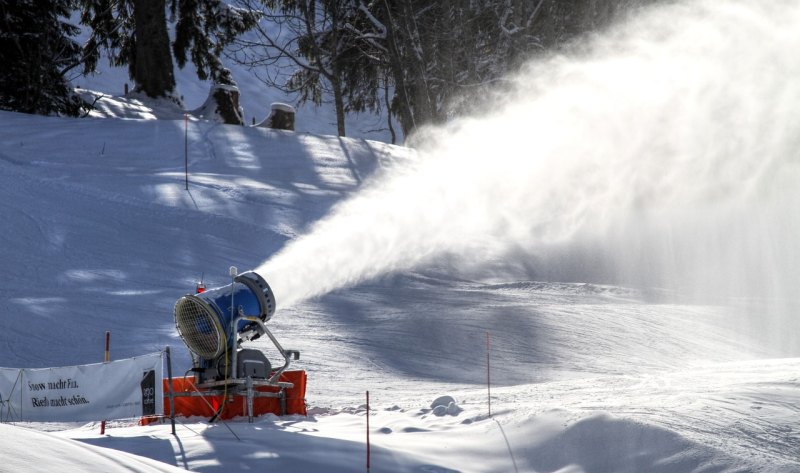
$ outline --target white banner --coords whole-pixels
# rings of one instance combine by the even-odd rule
[[[0,368],[0,421],[32,421],[47,422],[96,421],[106,419],[132,418],[163,413],[162,357],[160,352],[139,357],[103,363],[55,368],[31,369],[16,369]]]

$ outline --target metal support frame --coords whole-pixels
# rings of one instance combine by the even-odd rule
[[[222,381],[214,382],[214,387],[208,387],[208,383],[195,386],[196,391],[176,393],[172,389],[172,383],[170,379],[170,398],[179,397],[208,397],[224,395],[244,395],[246,399],[247,405],[248,421],[252,423],[254,418],[253,411],[253,400],[256,398],[278,398],[281,408],[281,415],[286,415],[286,389],[294,387],[293,383],[284,382],[278,383],[270,383],[266,381],[253,380],[252,378],[248,377],[244,379],[230,379],[227,385],[219,385]],[[255,389],[261,386],[270,386],[279,388],[278,392],[260,392]],[[174,423],[174,409],[170,411],[170,418]]]
[[[240,314],[233,322],[233,327],[238,327],[241,322],[254,323],[261,334],[266,334],[281,355],[284,359],[283,365],[274,371],[269,379],[254,379],[249,376],[242,378],[236,377],[238,369],[237,361],[237,351],[235,347],[231,356],[231,365],[234,376],[223,380],[206,382],[195,386],[195,392],[174,393],[169,346],[166,350],[167,356],[168,385],[169,389],[168,396],[170,404],[170,416],[174,435],[175,431],[175,420],[174,397],[204,397],[224,395],[245,395],[247,405],[248,421],[253,423],[253,399],[261,397],[276,398],[280,401],[281,415],[286,415],[286,390],[294,387],[293,383],[279,381],[280,377],[289,367],[292,361],[299,359],[299,351],[284,349],[259,317],[243,315],[240,310]],[[278,388],[278,392],[260,392],[255,388],[266,386]]]
[[[10,391],[4,400],[2,393],[0,393],[0,422],[4,422],[13,421],[14,417],[13,417],[16,413],[11,402],[11,396],[13,396],[18,384],[21,385],[24,369],[20,369]],[[22,390],[20,387],[20,410],[22,407]],[[4,418],[3,416],[4,410],[6,413]],[[18,417],[21,419],[21,412]]]
[[[233,321],[233,327],[238,327],[240,322],[249,322],[257,324],[258,329],[262,334],[266,334],[281,355],[284,359],[284,364],[269,378],[269,382],[276,383],[280,376],[289,366],[292,360],[299,360],[299,351],[295,350],[287,350],[283,348],[273,334],[269,330],[262,319],[256,316],[249,316],[242,314],[240,309],[240,315]],[[234,374],[238,367],[237,362],[238,354],[235,348],[231,355],[231,364]],[[214,383],[204,383],[198,387],[205,387]],[[235,377],[230,379],[236,379]]]

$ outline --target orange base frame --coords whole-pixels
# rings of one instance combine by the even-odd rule
[[[174,397],[174,403],[176,416],[190,417],[194,416],[209,417],[213,416],[223,401],[223,395],[208,396]],[[307,377],[305,371],[299,370],[297,371],[287,371],[282,374],[279,381],[293,383],[294,387],[286,390],[286,414],[301,415],[306,415],[305,393]],[[279,398],[263,397],[254,397],[253,402],[253,415],[258,416],[270,413],[281,416],[281,407]],[[226,404],[219,418],[224,420],[247,415],[247,396],[234,395],[232,400]],[[194,377],[187,377],[183,378],[173,378],[173,389],[174,393],[195,392]],[[168,380],[164,378],[164,417],[170,417],[170,411],[168,394]],[[255,387],[255,391],[266,392],[278,392],[278,388],[267,386]],[[200,393],[205,390],[199,389]]]

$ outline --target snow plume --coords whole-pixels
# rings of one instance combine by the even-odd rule
[[[790,0],[763,2],[710,0],[678,3],[647,10],[613,30],[576,46],[569,53],[530,63],[483,116],[461,120],[419,134],[417,152],[405,162],[392,167],[257,269],[273,285],[281,306],[384,274],[434,262],[477,278],[524,273],[528,277],[629,284],[688,291],[710,296],[769,299],[785,306],[800,278],[800,119],[800,3]]]

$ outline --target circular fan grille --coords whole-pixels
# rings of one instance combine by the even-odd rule
[[[226,342],[221,325],[214,311],[201,299],[191,296],[183,296],[175,305],[175,321],[178,332],[188,348],[202,358],[207,359],[213,359],[224,351]]]

